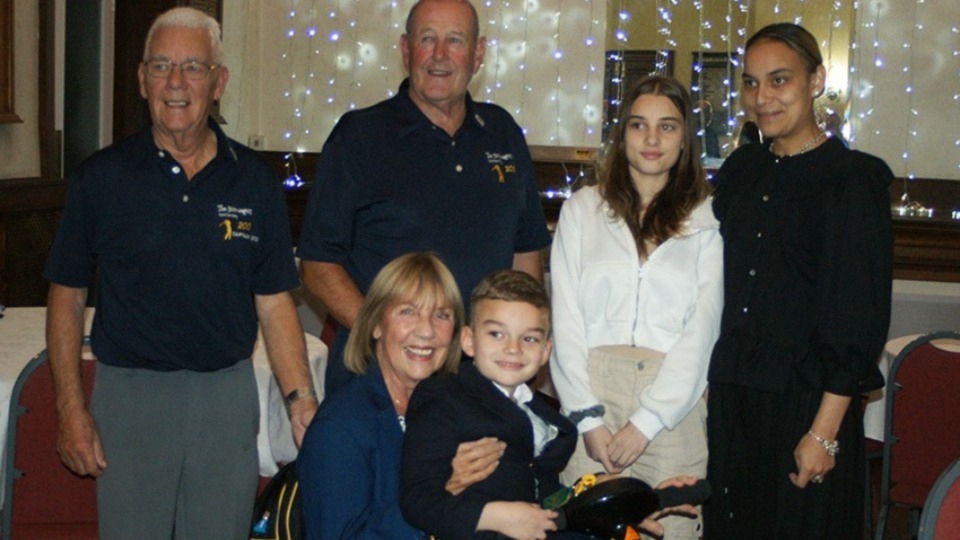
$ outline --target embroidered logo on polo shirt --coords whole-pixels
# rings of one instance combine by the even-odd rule
[[[253,210],[250,208],[238,208],[233,206],[218,204],[217,207],[218,217],[223,219],[218,224],[218,228],[222,228],[224,232],[223,240],[228,241],[239,238],[253,242],[259,242],[259,237],[250,233],[252,229],[252,222]]]
[[[497,176],[498,183],[505,183],[507,175],[516,173],[516,166],[512,163],[513,157],[511,153],[502,154],[491,152],[486,152],[486,156],[489,163],[492,165],[491,169]]]

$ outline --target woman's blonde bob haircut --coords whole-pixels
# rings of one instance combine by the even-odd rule
[[[375,277],[364,299],[355,324],[351,330],[344,352],[344,363],[347,370],[356,374],[365,374],[371,362],[376,362],[376,341],[373,337],[374,330],[381,322],[386,311],[392,306],[402,302],[409,302],[421,307],[440,307],[451,308],[454,313],[454,328],[446,359],[440,371],[455,372],[460,362],[461,352],[459,337],[464,320],[464,309],[459,289],[453,276],[437,256],[431,253],[411,253],[401,256],[388,263]]]

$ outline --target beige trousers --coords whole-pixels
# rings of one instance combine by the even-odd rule
[[[629,422],[630,416],[638,409],[641,390],[654,382],[665,354],[650,349],[625,346],[605,346],[589,350],[588,367],[591,389],[605,407],[604,424],[614,434]],[[692,475],[705,478],[707,461],[706,418],[706,402],[701,398],[692,411],[672,430],[664,429],[652,440],[638,460],[620,474],[640,479],[654,487],[665,479],[679,475]],[[666,530],[664,538],[668,540],[695,540],[702,535],[702,519],[684,516],[668,516],[660,520]],[[588,456],[581,436],[574,453],[560,478],[565,485],[572,485],[582,474],[603,472],[603,467]]]

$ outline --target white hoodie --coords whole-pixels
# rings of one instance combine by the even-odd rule
[[[603,201],[596,186],[582,188],[563,204],[551,252],[550,280],[551,284],[553,348],[550,373],[565,415],[601,404],[591,392],[587,369],[587,349],[603,345],[633,345],[667,353],[654,383],[641,391],[631,422],[651,441],[663,428],[672,429],[693,409],[706,387],[706,376],[711,350],[718,336],[723,301],[722,276],[722,241],[709,199],[694,209],[679,235],[658,246],[641,267],[634,239],[623,220],[611,218],[608,205]],[[603,424],[600,418],[587,417],[577,425],[581,434]]]

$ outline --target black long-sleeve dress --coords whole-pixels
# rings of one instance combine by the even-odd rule
[[[792,157],[776,157],[765,144],[747,144],[728,158],[719,172],[714,206],[724,241],[725,302],[719,339],[713,351],[709,373],[708,432],[710,458],[707,472],[715,493],[705,508],[705,539],[748,538],[858,539],[862,537],[863,427],[857,395],[883,385],[877,362],[888,332],[892,281],[892,234],[888,188],[893,173],[881,159],[849,149],[834,137],[812,151]],[[837,436],[840,446],[836,467],[822,484],[810,484],[801,491],[787,477],[796,470],[793,451],[812,423],[824,392],[854,397]]]

